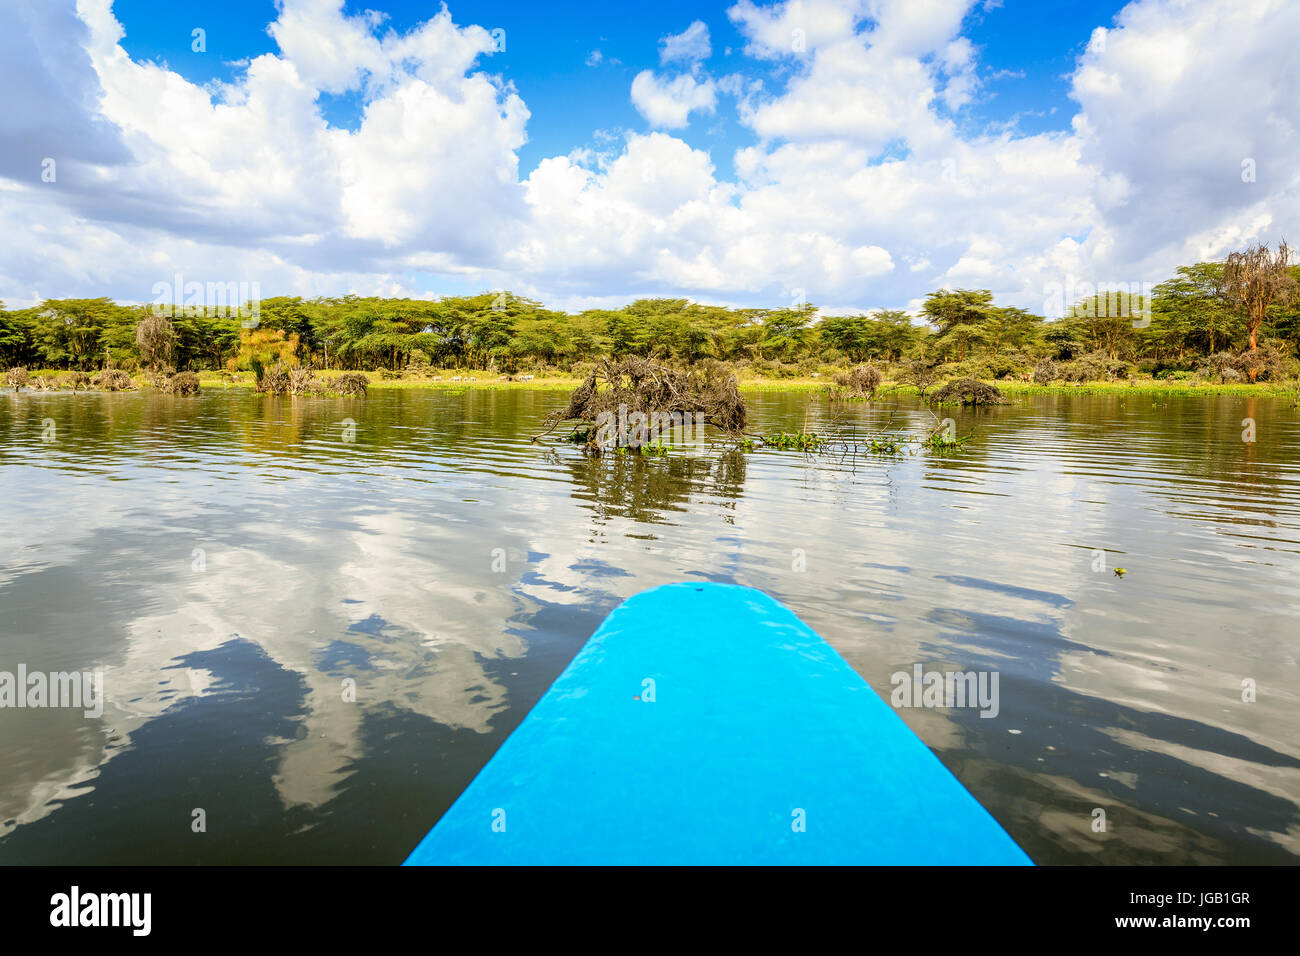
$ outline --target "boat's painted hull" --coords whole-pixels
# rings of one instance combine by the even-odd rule
[[[754,589],[719,584],[676,584],[643,591],[614,610],[564,672],[407,860],[408,864],[1029,864],[1029,859],[991,816],[835,650],[780,603]]]

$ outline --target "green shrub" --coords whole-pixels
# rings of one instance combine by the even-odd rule
[[[1033,381],[1037,384],[1046,384],[1057,380],[1061,378],[1061,372],[1056,363],[1049,358],[1044,358],[1036,364],[1033,374]]]
[[[996,377],[989,363],[981,360],[972,358],[962,362],[945,363],[936,369],[942,379],[961,379],[972,378],[976,379]]]
[[[1112,359],[1103,351],[1098,350],[1085,354],[1060,366],[1062,379],[1068,382],[1109,381],[1119,378],[1126,378],[1134,370],[1131,364],[1120,359]]]
[[[132,348],[115,348],[108,349],[110,363],[114,368],[125,372],[129,375],[134,374],[139,370],[139,362]]]
[[[1027,374],[1033,366],[1031,357],[1019,352],[1012,351],[991,355],[984,364],[988,373],[987,377],[1000,378],[1011,377],[1020,378]]]

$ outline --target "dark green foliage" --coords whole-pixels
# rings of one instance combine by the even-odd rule
[[[826,439],[814,433],[774,433],[762,437],[763,444],[767,447],[784,450],[817,451],[826,444]]]
[[[943,454],[960,451],[973,437],[973,433],[962,436],[950,435],[943,426],[939,426],[923,439],[920,444],[924,448],[934,453]]]

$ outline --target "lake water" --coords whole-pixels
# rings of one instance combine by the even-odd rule
[[[997,672],[1000,712],[986,719],[975,709],[900,709],[901,715],[1038,863],[1295,863],[1300,855],[1300,640],[1300,412],[1278,399],[1039,396],[994,409],[945,411],[974,439],[962,455],[846,456],[700,448],[658,459],[586,458],[570,444],[529,442],[563,392],[373,390],[367,399],[274,398],[216,387],[190,398],[143,394],[0,393],[0,672],[103,671],[105,707],[97,719],[72,709],[0,709],[0,863],[400,863],[615,605],[641,589],[676,580],[746,583],[775,595],[830,641],[883,697],[900,670]],[[921,431],[933,420],[912,400],[835,410],[807,393],[749,395],[754,430],[821,428],[828,417]],[[1244,418],[1255,421],[1255,442],[1242,441]]]

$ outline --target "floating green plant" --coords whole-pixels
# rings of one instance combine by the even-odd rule
[[[764,446],[782,450],[817,451],[826,445],[828,439],[811,432],[788,433],[781,432],[761,437]]]

